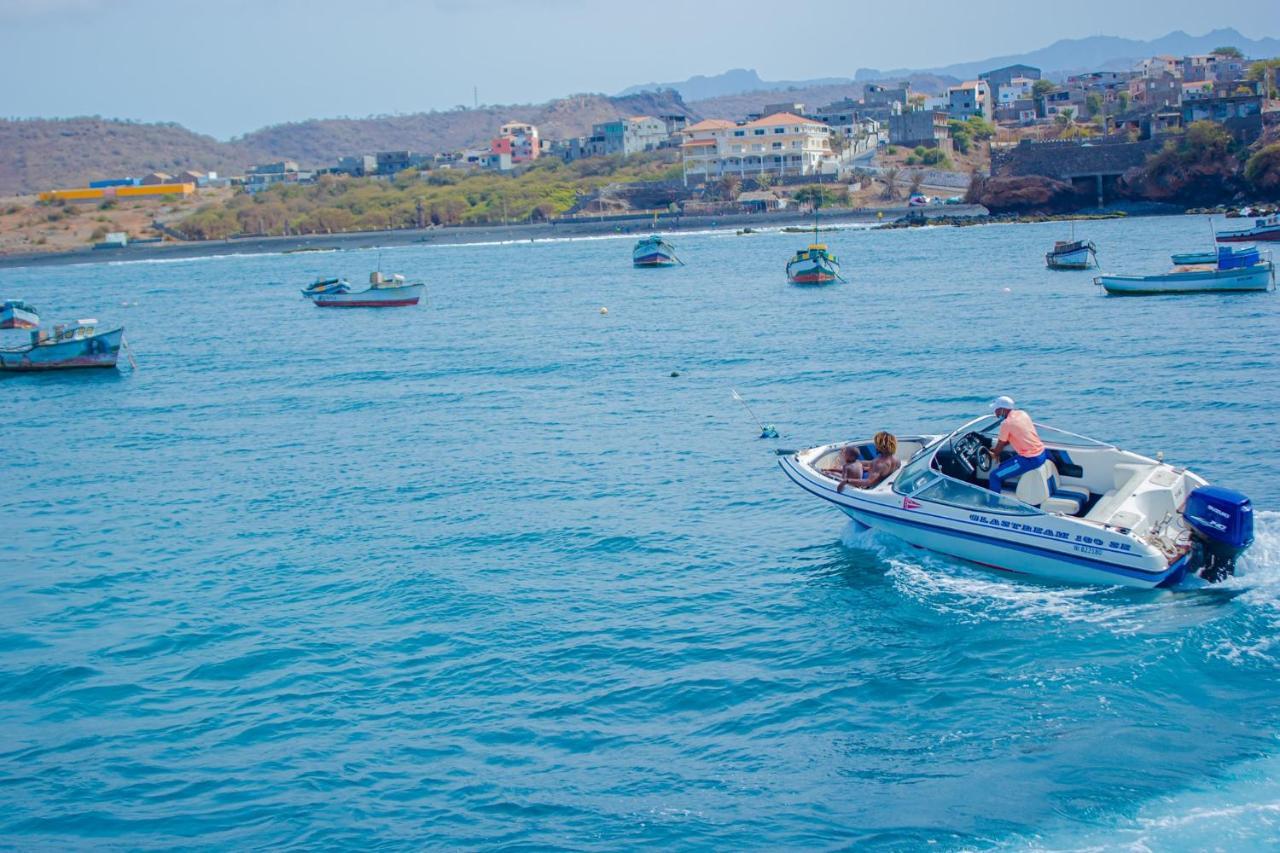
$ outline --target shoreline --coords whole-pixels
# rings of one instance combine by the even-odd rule
[[[0,268],[36,267],[152,260],[175,260],[241,254],[279,254],[295,252],[362,249],[415,245],[450,245],[647,234],[655,231],[666,234],[717,229],[785,227],[812,223],[812,214],[786,211],[777,213],[746,213],[660,217],[656,224],[648,216],[612,217],[532,224],[454,226],[316,235],[248,237],[219,240],[132,245],[118,249],[81,249],[70,251],[0,255]],[[980,219],[989,215],[985,208],[975,205],[938,205],[927,207],[820,211],[822,224],[886,224],[910,212],[919,212],[929,219],[960,217]]]

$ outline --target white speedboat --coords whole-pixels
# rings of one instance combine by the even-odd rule
[[[1011,573],[1073,583],[1116,585],[1148,588],[1173,586],[1191,573],[1213,582],[1234,573],[1237,558],[1253,541],[1253,515],[1250,500],[1238,492],[1211,485],[1192,472],[1097,441],[1043,425],[1036,427],[1051,460],[1018,478],[1015,486],[997,494],[986,486],[992,463],[986,449],[993,445],[1001,421],[985,415],[944,436],[898,437],[899,472],[872,488],[837,491],[839,455],[847,443],[830,444],[786,454],[778,460],[787,476],[803,489],[830,502],[860,524],[895,535],[910,544]]]

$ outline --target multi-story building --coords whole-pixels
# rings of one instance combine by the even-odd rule
[[[862,103],[867,107],[889,107],[895,103],[905,106],[909,102],[911,95],[910,84],[905,82],[898,86],[887,86],[875,84],[868,84],[864,88]]]
[[[992,115],[992,108],[989,83],[985,80],[971,80],[948,89],[948,112],[953,119],[965,120],[972,116],[990,119]]]
[[[537,127],[526,122],[510,121],[500,127],[499,135],[490,141],[490,153],[500,157],[505,154],[512,165],[530,162],[541,155],[541,143]]]
[[[889,140],[891,144],[913,147],[919,146],[934,147],[950,152],[952,145],[948,113],[941,110],[912,110],[896,112],[889,116]]]
[[[1173,56],[1161,55],[1142,60],[1136,68],[1142,77],[1159,77],[1164,75],[1181,76],[1182,62]]]
[[[704,181],[732,174],[745,177],[762,173],[807,175],[821,173],[825,163],[834,167],[830,142],[831,129],[823,123],[789,113],[779,113],[741,124],[712,119],[689,126],[683,132],[685,139],[681,146],[684,180]]]
[[[998,93],[1001,87],[1009,84],[1017,78],[1025,78],[1033,81],[1041,79],[1041,69],[1036,67],[1023,64],[1012,65],[980,73],[977,79],[986,81],[991,91]]]
[[[363,154],[340,157],[333,171],[348,174],[355,177],[362,177],[377,174],[377,160],[373,155]]]
[[[1147,108],[1152,108],[1169,106],[1176,107],[1180,105],[1182,94],[1182,81],[1179,75],[1168,74],[1136,77],[1129,81],[1128,91],[1133,102]]]
[[[1016,101],[1030,99],[1032,95],[1035,79],[1021,76],[1012,78],[1007,82],[1001,83],[997,90],[996,108],[1009,105]]]
[[[634,116],[594,125],[587,143],[588,156],[631,155],[659,148],[669,137],[667,121],[650,116]]]

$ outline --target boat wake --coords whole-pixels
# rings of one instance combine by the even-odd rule
[[[872,531],[850,522],[841,535],[845,547],[878,552],[887,569],[886,576],[901,594],[936,612],[965,623],[1050,618],[1064,622],[1091,623],[1120,634],[1160,633],[1196,626],[1233,612],[1232,603],[1249,611],[1243,625],[1235,625],[1229,636],[1206,637],[1210,654],[1233,661],[1249,657],[1278,658],[1280,627],[1280,512],[1257,513],[1255,542],[1242,558],[1238,575],[1214,586],[1195,580],[1172,590],[1138,590],[1114,587],[1078,587],[1055,584],[1012,575],[915,548],[889,535]]]

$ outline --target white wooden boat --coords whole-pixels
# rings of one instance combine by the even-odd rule
[[[888,533],[912,544],[1002,571],[1064,582],[1151,588],[1172,586],[1191,574],[1215,582],[1235,572],[1237,558],[1253,541],[1253,515],[1250,500],[1238,492],[1212,485],[1190,471],[1095,440],[1040,424],[1036,426],[1050,460],[1019,477],[1015,486],[997,494],[986,486],[992,462],[987,451],[994,443],[1001,421],[988,415],[966,424],[947,436],[910,435],[897,438],[901,469],[872,488],[838,491],[840,455],[849,443],[862,449],[870,441],[842,442],[787,453],[778,460],[785,474],[802,489],[834,505],[858,524]]]
[[[1177,253],[1171,255],[1172,263],[1177,266],[1216,265],[1224,254],[1228,257],[1242,257],[1250,253],[1259,254],[1256,246],[1248,246],[1238,247],[1224,246],[1219,248],[1199,252]]]
[[[38,327],[39,323],[38,309],[20,299],[7,300],[0,304],[0,329],[33,329]]]
[[[1045,255],[1046,265],[1051,269],[1060,269],[1077,270],[1086,269],[1092,266],[1096,266],[1096,246],[1090,241],[1056,241],[1053,249]]]
[[[1232,253],[1224,247],[1219,253],[1216,265],[1179,265],[1167,273],[1150,275],[1107,275],[1095,277],[1094,281],[1112,295],[1146,295],[1215,292],[1236,292],[1263,291],[1273,288],[1275,283],[1274,265],[1269,257],[1264,260],[1257,251]]]
[[[111,368],[116,366],[119,351],[123,343],[123,327],[102,331],[97,331],[97,320],[83,319],[69,325],[55,324],[52,333],[42,330],[32,330],[30,344],[20,347],[0,349],[0,370],[21,372],[81,368]]]
[[[370,274],[370,288],[360,291],[352,291],[344,279],[326,279],[315,282],[301,293],[319,307],[355,308],[360,307],[390,307],[411,306],[419,303],[425,284],[419,282],[407,283],[403,275],[385,276],[378,271]]]

